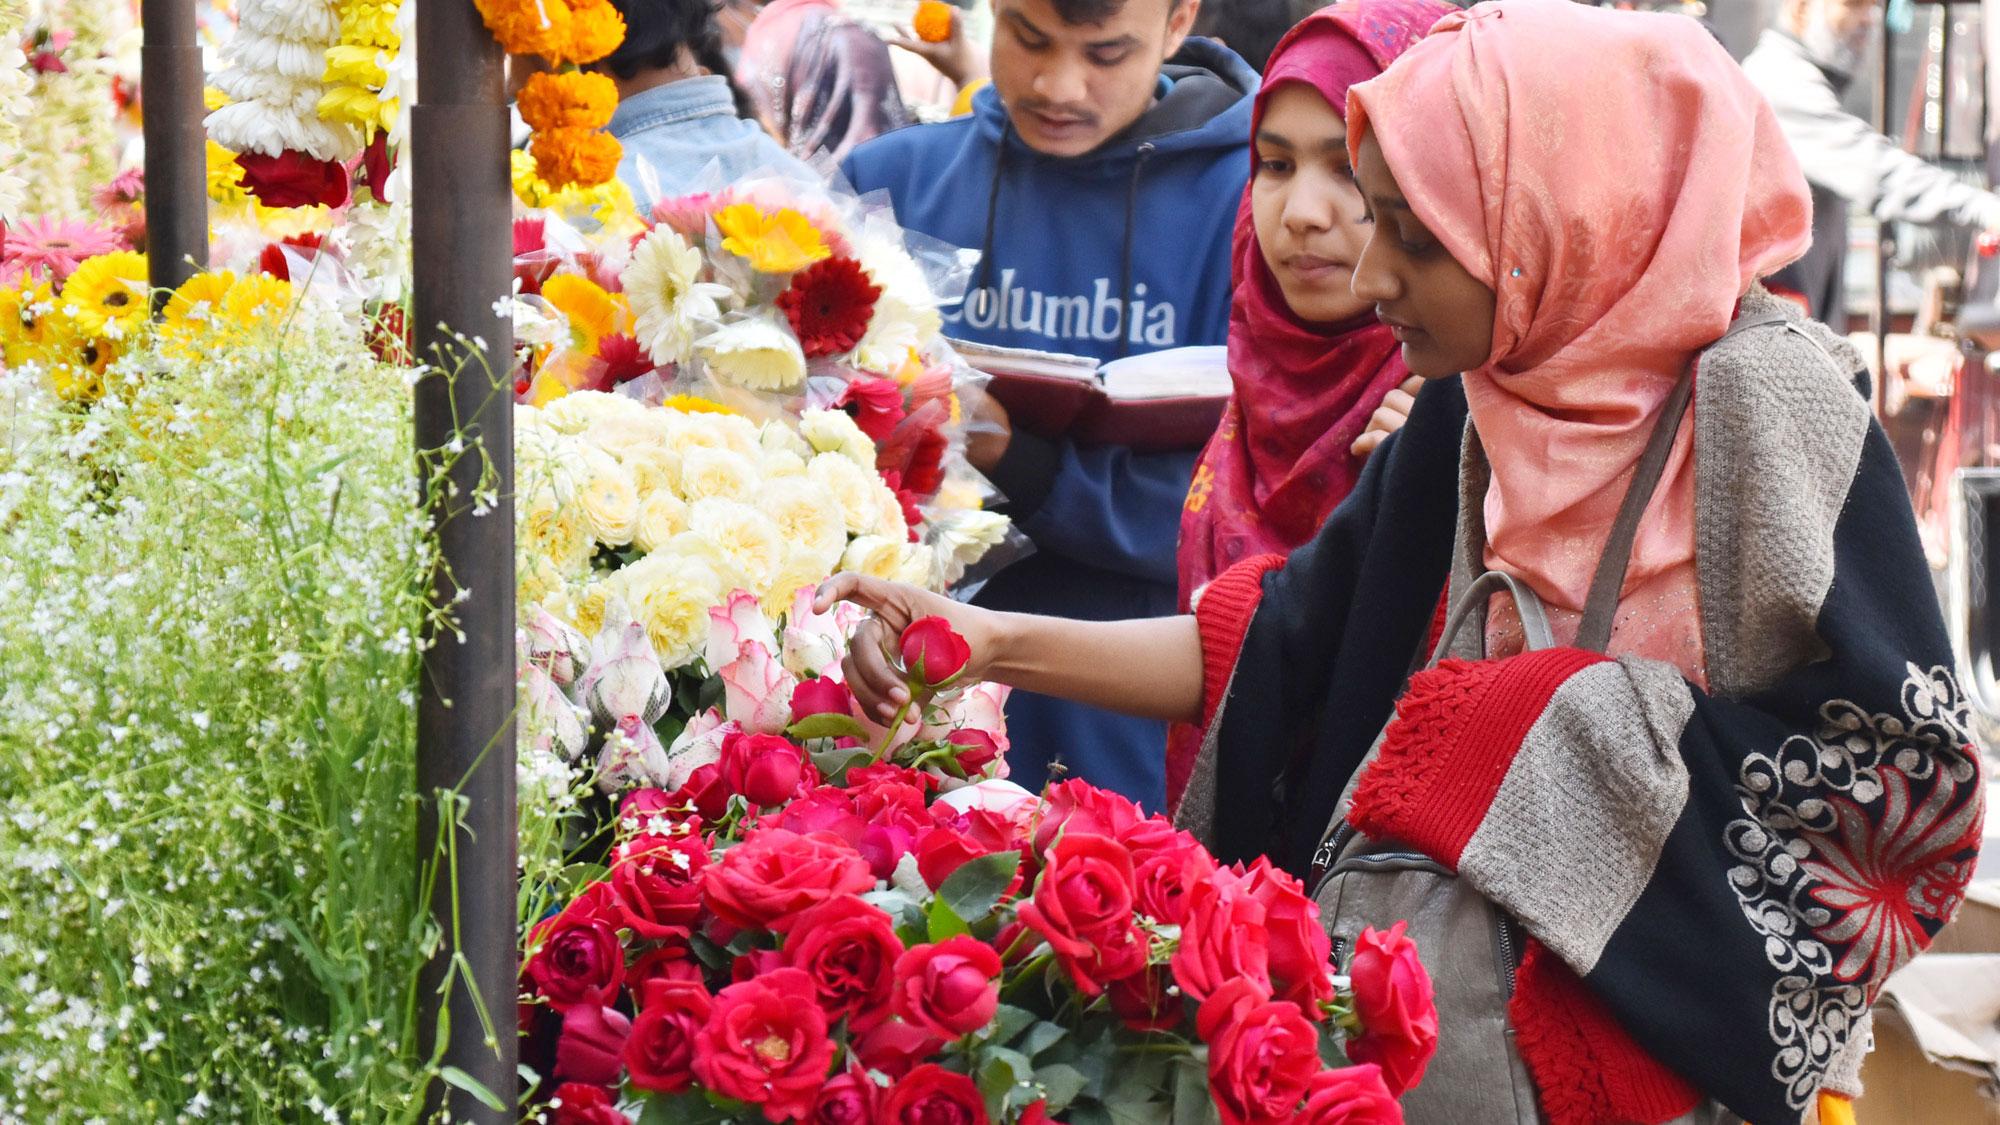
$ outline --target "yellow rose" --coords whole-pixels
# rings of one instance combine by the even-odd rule
[[[873,470],[876,463],[876,446],[845,412],[836,410],[808,410],[801,416],[800,433],[813,450],[822,453],[839,453],[863,468]]]
[[[879,536],[866,535],[855,539],[847,546],[839,570],[859,573],[886,580],[895,581],[903,565],[908,544]]]
[[[590,534],[599,542],[614,547],[631,544],[639,511],[639,498],[632,478],[611,455],[600,450],[592,449],[586,453],[586,475],[577,500]]]
[[[857,534],[866,534],[874,531],[882,521],[880,494],[884,490],[880,479],[874,472],[862,468],[838,453],[823,453],[814,457],[808,466],[807,478],[826,488],[838,505],[848,531]]]
[[[643,550],[650,553],[657,550],[674,537],[687,529],[688,506],[670,491],[657,491],[649,494],[639,508],[633,541]]]
[[[827,487],[805,476],[769,480],[758,496],[758,506],[776,525],[783,538],[794,553],[803,553],[815,562],[824,577],[837,564],[847,544],[847,529],[840,505]]]
[[[689,529],[692,534],[715,545],[724,554],[735,562],[749,580],[750,588],[763,592],[775,578],[790,549],[786,539],[775,522],[751,505],[726,500],[708,499],[695,502],[690,508]]]
[[[750,497],[759,485],[758,475],[751,461],[733,452],[703,447],[688,449],[682,456],[679,493],[688,500],[720,499],[735,500]]]
[[[723,601],[725,590],[723,577],[695,555],[671,551],[657,551],[616,573],[616,581],[637,619],[645,626],[650,640],[665,669],[672,670],[688,664],[700,654],[709,630],[708,608]]]

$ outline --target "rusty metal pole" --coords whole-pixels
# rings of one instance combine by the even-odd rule
[[[414,318],[417,359],[433,368],[416,384],[416,447],[441,551],[432,586],[440,604],[453,606],[453,623],[433,631],[423,665],[418,718],[419,862],[429,864],[440,841],[449,841],[451,857],[432,885],[431,908],[444,942],[426,970],[421,1031],[426,1058],[442,1039],[444,1065],[468,1077],[508,1108],[497,1111],[458,1081],[434,1084],[427,1094],[429,1111],[447,1110],[451,1120],[513,1125],[518,1097],[516,1011],[517,973],[515,747],[515,594],[513,522],[511,327],[495,310],[511,290],[511,188],[503,55],[470,0],[417,0],[418,97],[412,111]]]
[[[208,215],[203,56],[197,40],[196,0],[143,0],[141,55],[149,280],[157,299],[208,265]]]

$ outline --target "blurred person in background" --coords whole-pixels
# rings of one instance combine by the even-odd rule
[[[1294,25],[1321,5],[1308,0],[1209,0],[1203,6],[1191,34],[1215,39],[1229,47],[1261,74],[1277,44]]]
[[[838,0],[769,0],[747,29],[736,69],[737,83],[748,93],[764,126],[793,154],[804,159],[824,151],[837,163],[866,141],[910,123],[912,118],[900,94],[887,45],[865,26],[844,14]]]
[[[1867,208],[1881,222],[1946,223],[1978,231],[2000,229],[2000,195],[1959,180],[1953,173],[1913,155],[1842,107],[1842,97],[1859,70],[1882,14],[1878,0],[1784,0],[1776,21],[1741,65],[1770,105],[1811,186],[1814,236],[1806,256],[1774,277],[1771,286],[1801,298],[1813,317],[1845,332],[1844,272],[1850,207]]]

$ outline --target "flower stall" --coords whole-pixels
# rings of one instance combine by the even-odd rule
[[[965,679],[966,643],[938,618],[911,625],[893,655],[916,701],[885,725],[856,706],[842,669],[859,611],[814,597],[840,571],[954,591],[1022,548],[964,451],[975,376],[940,332],[975,263],[900,228],[886,207],[821,184],[761,176],[637,207],[606,132],[616,90],[586,67],[619,45],[624,25],[610,0],[146,0],[143,27],[127,3],[0,0],[0,593],[0,1085],[0,1120],[731,1122],[1390,1122],[1440,1034],[1423,967],[1402,932],[1369,933],[1337,967],[1305,888],[1267,863],[1225,866],[1165,820],[1077,780],[1031,794],[1008,781],[1005,688]],[[533,139],[508,148],[504,55],[539,56],[518,100]]]

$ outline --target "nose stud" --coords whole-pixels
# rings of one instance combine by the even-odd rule
[[[1513,267],[1510,272],[1510,277],[1518,279],[1523,275],[1523,270],[1519,267]]]

